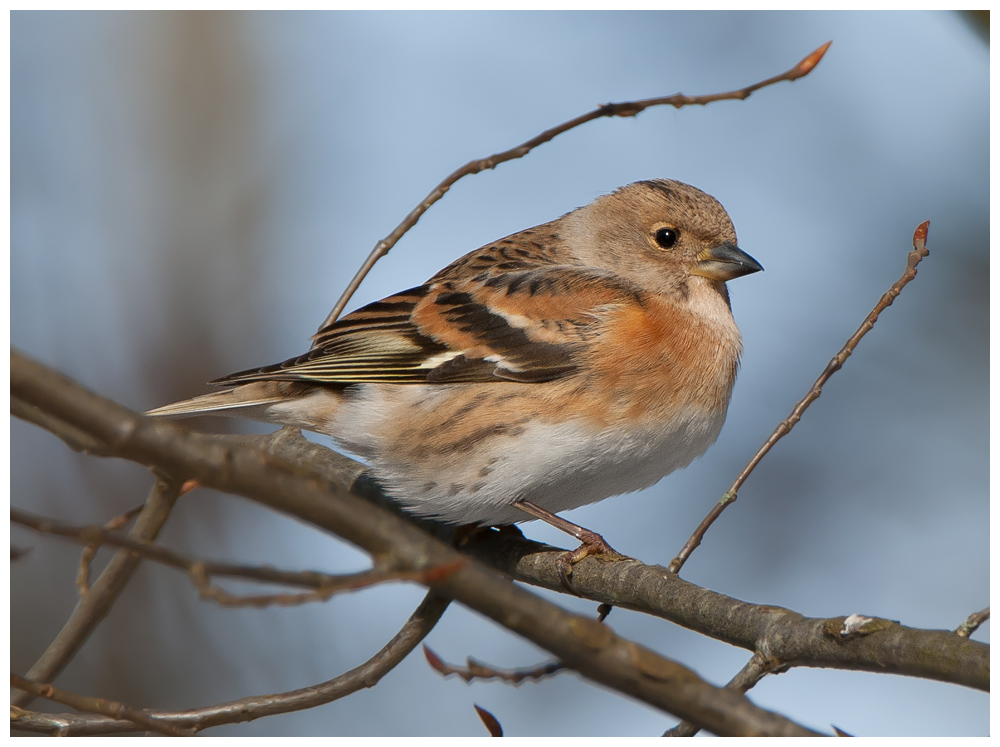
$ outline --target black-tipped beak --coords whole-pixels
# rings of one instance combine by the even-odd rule
[[[701,253],[698,257],[698,261],[691,269],[691,273],[719,281],[726,281],[763,270],[762,266],[752,257],[733,244],[727,243],[712,248]]]

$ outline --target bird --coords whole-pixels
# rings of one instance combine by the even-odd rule
[[[582,545],[559,558],[559,573],[566,587],[575,562],[593,553],[622,558],[599,534],[557,516],[560,512],[647,487],[702,455],[717,439],[725,419],[742,353],[742,339],[733,316],[726,282],[764,269],[737,245],[735,228],[721,203],[703,191],[679,181],[654,179],[626,185],[550,222],[496,240],[457,259],[424,283],[364,306],[317,331],[307,352],[278,364],[242,371],[208,382],[222,390],[148,411],[153,418],[224,414],[301,428],[329,436],[343,449],[365,460],[388,495],[411,513],[455,525],[506,526],[538,518],[576,537]]]

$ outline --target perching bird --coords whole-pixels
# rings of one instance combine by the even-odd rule
[[[649,486],[701,455],[716,440],[725,419],[742,348],[725,281],[762,270],[760,264],[737,247],[735,229],[720,202],[696,188],[671,180],[650,180],[628,185],[556,220],[493,242],[456,260],[425,283],[366,306],[319,330],[308,353],[283,363],[233,374],[211,382],[226,389],[150,411],[151,416],[228,415],[299,427],[331,436],[343,448],[365,459],[388,494],[412,512],[456,524],[503,525],[538,517],[576,536],[584,544],[563,561],[564,579],[574,562],[592,552],[613,552],[600,536],[558,517],[555,513]]]

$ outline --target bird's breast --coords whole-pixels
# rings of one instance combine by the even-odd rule
[[[608,316],[602,331],[587,354],[586,375],[581,377],[581,396],[590,403],[589,414],[596,422],[634,423],[648,429],[671,421],[682,411],[702,413],[706,419],[724,418],[735,380],[741,349],[741,337],[729,310],[720,297],[726,312],[708,316],[692,313],[691,309],[652,299],[646,305],[619,309]]]

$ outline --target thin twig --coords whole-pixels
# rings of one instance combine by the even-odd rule
[[[314,601],[326,601],[336,593],[364,588],[391,581],[412,581],[426,585],[457,569],[458,564],[442,567],[413,570],[379,567],[353,574],[330,574],[314,571],[284,571],[265,566],[243,566],[188,558],[160,546],[134,540],[95,525],[77,526],[34,515],[12,507],[10,511],[12,522],[39,532],[73,540],[95,548],[105,544],[132,551],[146,558],[170,567],[186,571],[202,598],[212,600],[223,606],[236,607],[248,606],[261,607],[276,605],[288,606]],[[312,590],[304,594],[282,594],[251,596],[236,596],[212,586],[209,581],[210,576],[225,576],[260,582],[308,588]]]
[[[779,440],[789,433],[799,421],[806,410],[821,394],[823,387],[830,377],[840,369],[864,336],[872,329],[880,314],[892,304],[906,285],[916,277],[918,263],[930,253],[926,248],[926,240],[929,221],[924,221],[915,231],[913,237],[913,250],[908,253],[906,269],[900,278],[885,293],[858,329],[832,359],[804,397],[794,406],[789,416],[781,422],[744,468],[720,500],[712,509],[668,566],[670,573],[678,573],[694,549],[698,547],[707,531],[727,506],[735,501],[742,485],[763,458]]]
[[[416,570],[374,568],[368,571],[331,578],[336,580],[305,593],[246,596],[233,595],[210,584],[206,563],[195,563],[190,572],[190,577],[203,599],[207,599],[226,607],[245,607],[292,606],[312,602],[323,602],[342,592],[368,588],[382,583],[409,581],[427,585],[455,571],[463,564],[461,560],[441,566]]]
[[[734,690],[745,694],[768,674],[780,671],[782,667],[779,662],[769,659],[757,651],[743,668],[727,683],[726,688]],[[702,728],[688,721],[682,721],[662,735],[666,737],[694,737]]]
[[[140,561],[140,555],[127,550],[121,550],[113,557],[85,597],[81,599],[56,637],[27,673],[26,678],[39,682],[51,682],[72,659],[95,628],[107,615],[132,576]],[[131,539],[141,542],[155,540],[169,515],[179,494],[181,482],[158,477],[146,502],[129,535]],[[33,694],[12,692],[11,704],[24,708],[33,700]],[[84,434],[86,440],[95,441],[91,435]],[[53,422],[66,423],[56,416]],[[12,393],[12,402],[18,397]]]
[[[158,721],[145,711],[115,701],[85,696],[56,688],[50,684],[33,681],[11,673],[11,686],[40,697],[72,707],[78,711],[103,715],[115,720],[129,722],[140,729],[158,732],[170,736],[193,736],[196,732],[167,722]],[[12,722],[15,714],[12,708]]]
[[[517,669],[500,669],[467,657],[467,666],[463,668],[446,663],[433,651],[424,644],[423,649],[426,658],[431,667],[444,676],[457,675],[468,682],[478,679],[498,679],[516,686],[527,680],[536,681],[568,669],[561,661],[547,661],[529,668]],[[603,624],[614,607],[607,604],[599,604],[597,621]]]
[[[268,716],[316,707],[347,696],[361,689],[373,687],[420,643],[434,627],[449,604],[447,600],[430,591],[419,606],[399,631],[377,654],[361,665],[329,681],[288,692],[248,697],[207,707],[182,711],[145,711],[146,715],[158,724],[199,731],[218,725],[249,721]],[[54,715],[30,712],[11,708],[11,727],[27,731],[63,735],[94,735],[133,732],[149,728],[136,722],[120,721],[97,717],[81,717],[69,714]]]
[[[320,327],[320,332],[335,321],[376,262],[388,253],[434,203],[441,199],[455,183],[464,177],[494,168],[501,163],[521,158],[537,147],[572,129],[594,120],[606,117],[633,117],[650,107],[667,105],[679,108],[695,105],[703,105],[724,100],[744,100],[757,90],[784,81],[793,81],[809,74],[820,61],[832,42],[827,42],[784,73],[734,91],[707,95],[689,96],[680,93],[669,96],[629,102],[605,104],[591,111],[545,131],[523,143],[510,149],[485,158],[473,160],[451,173],[424,198],[391,233],[376,244]]]
[[[90,577],[91,565],[100,547],[100,543],[93,543],[85,546],[82,552],[77,577],[78,596],[83,597],[90,589]],[[114,517],[104,524],[104,528],[108,530],[115,530],[121,528],[142,511],[143,504]]]
[[[990,606],[969,616],[956,630],[956,634],[967,639],[985,622],[990,619]]]
[[[485,680],[497,679],[516,686],[527,680],[536,681],[553,675],[565,670],[565,665],[557,661],[552,661],[524,669],[501,669],[478,661],[468,656],[466,660],[466,667],[460,667],[446,663],[432,650],[424,644],[423,648],[425,656],[430,666],[444,676],[457,675],[468,683],[478,679]]]

